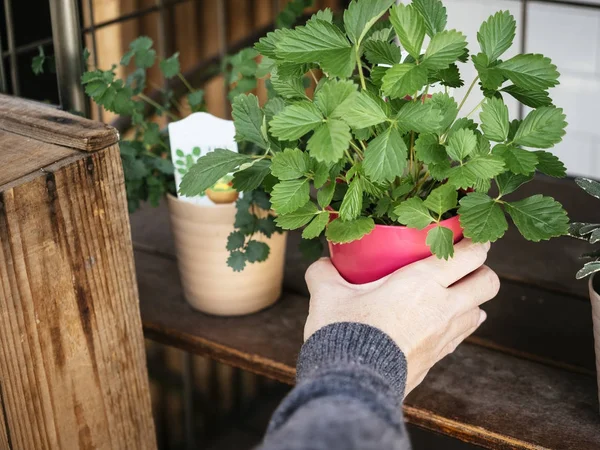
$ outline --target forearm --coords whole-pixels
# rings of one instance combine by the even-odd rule
[[[401,415],[401,406],[406,378],[406,362],[403,354],[390,338],[382,332],[366,325],[351,323],[339,323],[323,328],[310,337],[303,347],[298,362],[297,385],[281,404],[273,417],[261,450],[304,449],[343,449],[347,450],[392,449],[404,450],[410,448]]]

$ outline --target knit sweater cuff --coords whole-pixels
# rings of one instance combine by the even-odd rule
[[[364,367],[378,373],[402,401],[405,389],[407,368],[406,358],[401,350],[388,335],[376,328],[365,324],[346,322],[342,322],[326,326],[318,330],[305,342],[299,355],[297,369],[297,378],[298,382],[314,377],[320,373],[325,372],[345,366]]]

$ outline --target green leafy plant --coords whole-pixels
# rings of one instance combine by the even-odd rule
[[[600,242],[600,224],[576,222],[573,222],[570,226],[569,234],[573,237],[587,241],[591,244],[595,244]],[[576,274],[576,279],[582,279],[600,271],[600,250],[593,250],[582,255],[583,258],[590,259]],[[585,178],[577,178],[575,181],[584,191],[595,198],[600,199],[600,182]]]
[[[269,194],[278,227],[289,230],[303,228],[303,238],[313,240],[324,234],[333,243],[353,242],[374,230],[375,224],[399,225],[428,230],[427,243],[436,256],[447,259],[453,255],[452,234],[443,221],[458,214],[465,236],[476,242],[497,241],[508,228],[507,214],[525,238],[535,242],[568,233],[568,218],[561,205],[552,198],[538,195],[518,200],[506,199],[537,172],[556,177],[565,177],[565,167],[548,149],[561,141],[566,125],[564,112],[553,105],[547,91],[558,84],[559,74],[550,59],[538,54],[521,54],[505,60],[499,59],[512,46],[517,23],[508,12],[498,12],[482,24],[477,36],[480,52],[470,54],[464,34],[447,28],[446,9],[439,0],[414,0],[410,5],[393,5],[394,0],[353,0],[343,15],[343,24],[337,25],[330,10],[317,12],[304,26],[271,32],[254,46],[263,57],[260,67],[269,74],[274,94],[262,108],[254,95],[239,95],[232,101],[237,142],[249,143],[261,153],[241,155],[220,148],[199,159],[182,180],[180,191],[186,195],[197,195],[226,173],[234,172],[234,183],[242,192],[261,188]],[[449,95],[448,88],[461,86],[460,66],[471,61],[478,73],[459,102]],[[523,120],[511,120],[504,100],[508,95],[532,109]],[[470,113],[460,116],[467,99],[477,85],[485,97]],[[313,95],[308,95],[303,81],[307,75],[317,80],[323,74]],[[478,124],[471,118],[481,108]]]

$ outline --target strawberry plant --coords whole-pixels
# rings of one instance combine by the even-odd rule
[[[562,140],[566,124],[563,110],[553,105],[548,90],[558,84],[559,73],[549,58],[539,54],[522,54],[502,59],[515,38],[516,20],[507,12],[498,12],[482,24],[477,35],[478,49],[469,51],[464,34],[447,28],[447,12],[440,0],[415,0],[410,4],[395,5],[393,0],[352,0],[340,24],[327,9],[316,14],[303,26],[271,32],[254,46],[263,57],[260,66],[269,76],[274,96],[262,107],[254,95],[239,95],[232,101],[237,140],[260,149],[260,154],[246,155],[218,149],[199,159],[184,178],[179,190],[186,195],[198,195],[226,173],[234,173],[233,182],[242,192],[261,188],[269,194],[278,226],[288,230],[303,228],[302,237],[312,240],[323,234],[333,243],[349,243],[371,233],[377,225],[395,225],[428,230],[427,243],[434,254],[445,260],[453,255],[452,233],[442,222],[458,214],[465,236],[476,242],[497,241],[508,228],[507,215],[526,239],[537,242],[568,233],[568,217],[560,204],[550,197],[538,195],[516,200],[506,198],[539,172],[554,177],[565,177],[565,166],[548,150]],[[477,73],[463,97],[455,100],[448,89],[463,86],[460,71],[464,64],[473,64]],[[522,120],[510,120],[505,100],[511,96],[531,109]],[[468,114],[462,110],[473,90],[480,89],[484,99]],[[304,81],[307,76],[319,81],[313,95],[306,90]]]
[[[595,244],[600,242],[600,224],[576,222],[573,222],[570,226],[569,234],[573,237],[587,241],[591,244]],[[600,250],[597,249],[586,253],[581,257],[591,259],[576,273],[576,279],[582,279],[600,271]],[[600,199],[600,182],[585,178],[576,178],[576,183],[586,192],[597,199]]]

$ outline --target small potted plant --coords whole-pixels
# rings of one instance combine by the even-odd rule
[[[508,230],[507,213],[526,240],[539,241],[568,233],[568,217],[558,201],[540,194],[514,201],[506,198],[539,172],[556,177],[566,176],[563,164],[547,150],[562,140],[566,123],[562,109],[553,106],[547,90],[558,84],[559,73],[549,59],[539,54],[521,54],[505,60],[499,59],[512,45],[517,23],[508,12],[498,12],[482,24],[477,36],[480,50],[471,56],[463,33],[446,29],[446,11],[440,0],[414,0],[410,5],[393,5],[394,0],[353,0],[343,15],[344,28],[337,26],[330,11],[317,12],[304,26],[270,33],[254,46],[271,65],[271,83],[283,98],[260,107],[254,95],[236,97],[232,108],[238,139],[252,142],[262,149],[261,155],[242,156],[220,149],[201,158],[181,183],[181,192],[191,194],[201,192],[226,173],[234,171],[234,177],[252,178],[269,192],[279,227],[290,230],[302,228],[305,239],[326,234],[333,264],[350,283],[370,282],[431,253],[445,260],[453,255],[453,244],[464,235],[476,242],[496,241]],[[448,94],[448,88],[461,86],[459,67],[471,60],[478,72],[464,98],[457,100]],[[509,95],[532,109],[523,120],[511,120],[504,100]],[[485,97],[474,110],[461,117],[466,99],[478,84]],[[312,98],[303,90],[302,79],[305,74],[323,74]],[[481,108],[478,124],[470,118]],[[422,52],[426,34],[430,40]]]
[[[595,342],[596,364],[598,376],[599,401],[600,399],[600,278],[593,275],[600,271],[600,248],[581,255],[585,258],[590,259],[576,274],[576,279],[581,279],[589,277],[589,290],[592,309],[594,336]],[[591,245],[600,242],[600,224],[573,222],[570,227],[569,234],[574,237],[588,241]],[[583,190],[595,198],[600,199],[600,182],[584,178],[577,178],[575,181]]]

